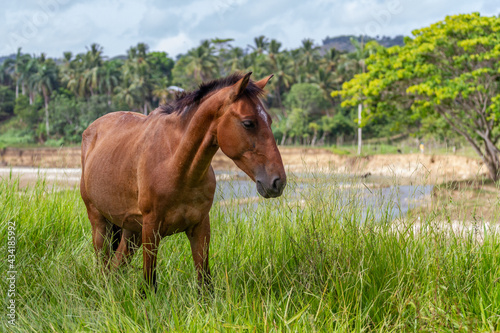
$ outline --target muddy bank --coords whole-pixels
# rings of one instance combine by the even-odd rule
[[[326,149],[314,149],[288,148],[280,148],[284,164],[289,172],[298,173],[312,171],[323,171],[342,174],[356,175],[362,177],[380,177],[404,179],[411,182],[415,181],[429,183],[441,183],[446,181],[470,179],[485,175],[487,171],[483,164],[478,160],[462,156],[448,155],[427,155],[415,154],[377,155],[362,157],[342,156],[334,154]],[[70,168],[80,168],[80,147],[74,148],[32,148],[28,149],[6,148],[0,150],[0,166],[11,167]],[[215,170],[238,170],[232,161],[219,151],[214,158],[212,164]]]
[[[6,148],[0,149],[0,166],[7,167],[29,167],[52,168],[81,168],[80,155],[80,147],[63,147],[61,148]]]

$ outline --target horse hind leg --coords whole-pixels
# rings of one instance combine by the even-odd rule
[[[116,269],[123,265],[128,263],[131,257],[135,252],[141,244],[142,239],[140,233],[135,233],[131,231],[126,229],[122,229],[121,234],[121,239],[117,248],[115,251],[115,255],[113,259],[112,267]]]

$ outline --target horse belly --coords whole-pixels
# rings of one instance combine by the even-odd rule
[[[142,225],[142,214],[138,206],[138,194],[136,177],[132,168],[127,168],[124,164],[115,163],[104,156],[97,151],[89,157],[85,166],[84,182],[86,191],[88,198],[101,214],[111,222],[121,227],[132,230],[137,230],[138,226]]]

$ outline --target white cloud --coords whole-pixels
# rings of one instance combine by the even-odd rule
[[[224,38],[235,38],[234,45],[242,47],[253,43],[253,38],[262,35],[282,41],[284,49],[298,47],[303,38],[312,38],[318,43],[327,36],[346,34],[393,35],[410,34],[412,30],[423,27],[442,19],[447,15],[477,11],[485,15],[498,15],[500,9],[497,0],[422,0],[418,1],[402,0],[311,0],[306,2],[298,0],[215,0],[211,2],[199,0],[184,0],[163,2],[159,0],[26,0],[26,2],[10,1],[6,4],[4,18],[0,23],[0,55],[13,52],[21,45],[24,52],[37,53],[45,52],[50,56],[61,56],[63,51],[84,52],[86,47],[95,41],[103,46],[106,55],[124,54],[129,47],[142,41],[150,45],[152,50],[163,50],[174,56],[196,46],[200,40],[217,37]],[[57,3],[48,10],[49,19],[44,21],[42,4]]]
[[[152,50],[168,52],[169,56],[174,57],[178,54],[183,53],[187,50],[195,46],[197,42],[193,42],[183,31],[175,36],[163,38],[159,40],[157,44],[152,48]]]

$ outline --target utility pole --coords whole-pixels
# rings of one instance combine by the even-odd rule
[[[361,155],[362,143],[362,131],[361,122],[362,104],[358,104],[358,155]]]
[[[362,129],[361,125],[362,109],[362,104],[358,104],[358,155],[361,155],[362,147]],[[365,54],[364,36],[361,36],[361,40],[359,50],[359,61],[362,69],[362,73],[365,73],[366,70],[365,65]]]

